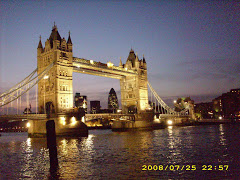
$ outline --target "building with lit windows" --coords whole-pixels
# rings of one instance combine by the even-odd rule
[[[76,93],[75,96],[74,100],[75,102],[75,107],[80,108],[78,109],[83,109],[86,114],[87,112],[87,96],[81,96],[80,93]]]
[[[224,93],[220,96],[212,100],[212,102],[206,103],[200,103],[195,105],[195,110],[197,118],[198,117],[206,118],[210,118],[223,119],[221,118],[228,119],[240,119],[240,89],[231,89],[230,92]]]
[[[108,109],[112,111],[112,113],[116,113],[118,111],[116,110],[120,108],[119,107],[117,95],[114,89],[112,87],[109,93],[108,100]]]

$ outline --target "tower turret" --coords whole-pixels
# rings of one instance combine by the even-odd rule
[[[135,67],[135,62],[136,56],[133,49],[131,47],[130,53],[129,51],[129,56],[128,56],[126,64],[130,61],[132,65],[132,67]]]
[[[58,49],[61,42],[61,38],[62,39],[59,33],[56,25],[55,24],[54,22],[54,26],[53,26],[51,34],[49,38],[50,42],[51,48],[56,49]]]
[[[72,46],[71,42],[71,38],[68,40],[68,44],[65,39],[61,37],[57,30],[57,26],[54,24],[52,31],[48,39],[46,40],[44,50],[40,39],[38,47],[38,74],[40,74],[47,66],[53,62],[55,62],[54,66],[50,69],[46,77],[42,79],[38,82],[38,108],[40,113],[46,113],[46,107],[51,103],[52,111],[50,112],[58,113],[68,111],[73,107],[73,98],[72,93],[73,95],[72,84],[72,74],[73,70],[72,66],[73,53],[68,49],[68,45]]]
[[[121,60],[121,56],[120,58],[119,67],[123,67],[122,61]]]
[[[37,51],[37,55],[39,55],[43,52],[43,48],[41,40],[41,36],[40,35],[39,45],[38,43]]]
[[[146,70],[147,68],[146,61],[143,53],[143,66]]]
[[[72,51],[72,41],[70,35],[70,30],[69,32],[69,36],[67,42],[68,50],[71,51]]]
[[[135,66],[135,68],[139,68],[139,59],[137,54],[136,52],[136,57],[134,62]]]

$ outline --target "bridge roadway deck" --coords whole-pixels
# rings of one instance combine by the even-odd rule
[[[133,114],[117,114],[106,113],[102,114],[85,114],[86,120],[87,121],[89,120],[103,118],[113,120],[119,120],[130,121],[134,121],[135,119],[135,115]],[[47,116],[46,114],[16,114],[14,115],[0,115],[0,121],[20,120],[44,120],[48,117]]]
[[[159,118],[188,118],[191,116],[187,115],[181,115],[167,114],[158,114],[159,116]]]
[[[14,115],[0,115],[0,121],[4,121],[15,120],[25,120],[29,119],[34,120],[43,120],[47,118],[47,115],[45,114],[18,114]]]
[[[108,113],[105,113],[101,114],[85,114],[86,120],[87,121],[91,121],[89,120],[104,118],[104,119],[117,120],[130,121],[134,121],[135,119],[135,115],[133,114],[116,114]]]
[[[107,64],[99,62],[96,62],[92,60],[88,60],[74,57],[73,60],[73,71],[76,72],[81,73],[94,75],[107,77],[116,79],[120,79],[125,76],[133,76],[137,75],[137,72],[135,71],[126,69],[122,67],[118,67],[113,65],[113,64],[110,66]]]

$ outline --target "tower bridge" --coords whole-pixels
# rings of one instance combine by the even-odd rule
[[[61,37],[55,24],[53,25],[52,31],[44,46],[43,46],[40,38],[37,49],[37,69],[22,81],[7,91],[0,95],[0,107],[3,107],[15,100],[19,100],[27,92],[36,85],[36,106],[38,110],[36,113],[43,114],[48,118],[43,118],[38,115],[32,116],[28,116],[31,126],[29,130],[29,134],[45,134],[46,130],[41,126],[45,126],[46,121],[50,117],[54,119],[56,123],[56,132],[58,135],[70,133],[77,134],[75,132],[84,131],[85,127],[81,120],[79,113],[73,110],[73,96],[72,73],[81,73],[117,79],[120,81],[121,97],[122,110],[123,114],[121,115],[110,115],[119,119],[119,121],[114,121],[113,128],[117,129],[126,128],[151,128],[152,126],[154,115],[154,109],[149,105],[148,92],[148,86],[156,101],[161,107],[161,111],[165,114],[179,116],[186,116],[186,112],[193,114],[191,110],[187,109],[182,112],[176,112],[164,103],[164,102],[156,93],[148,81],[147,76],[147,65],[144,55],[142,59],[140,59],[131,48],[130,52],[125,64],[123,64],[120,58],[119,66],[114,65],[111,61],[104,63],[82,58],[73,57],[72,46],[73,48],[70,32],[67,41]],[[135,123],[127,124],[120,121],[121,117],[125,117],[126,122],[130,118]],[[129,111],[134,112],[134,115],[128,114]],[[93,115],[86,115],[87,118],[93,117]],[[35,122],[37,116],[39,116],[39,121]],[[0,116],[0,120],[4,118],[4,116]],[[18,116],[22,119],[22,114]]]

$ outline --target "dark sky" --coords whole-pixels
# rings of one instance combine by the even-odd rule
[[[177,97],[186,96],[191,96],[195,102],[208,101],[234,88],[240,88],[240,35],[240,3],[236,1],[139,1],[56,1],[10,1],[2,0],[0,6],[1,27],[0,32],[0,92],[4,91],[23,79],[35,69],[37,64],[37,46],[41,34],[43,45],[49,36],[54,22],[55,21],[61,36],[67,38],[70,29],[73,46],[73,56],[81,58],[90,59],[103,62],[112,61],[115,65],[119,64],[120,56],[125,63],[131,47],[137,53],[140,59],[145,56],[148,68],[148,79],[159,95],[168,102]],[[118,80],[73,73],[74,91],[88,96],[90,100],[97,100],[106,101],[109,90],[113,87],[119,95],[120,88]]]

